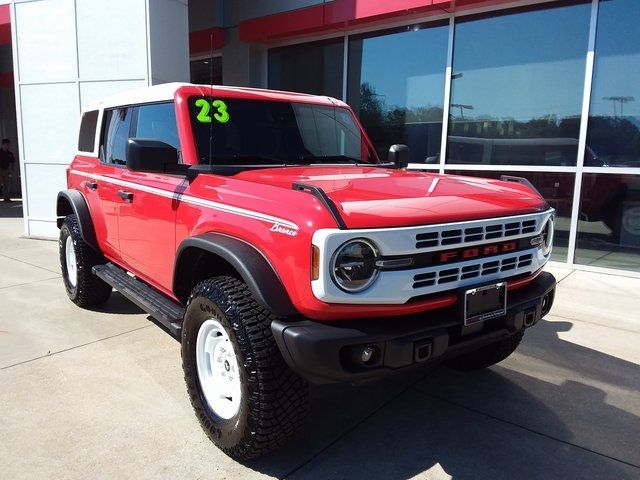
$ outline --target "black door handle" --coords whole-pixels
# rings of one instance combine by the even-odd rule
[[[85,181],[84,184],[88,189],[95,190],[99,187],[98,186],[97,182],[91,181]]]
[[[118,196],[126,202],[128,203],[132,202],[133,198],[133,193],[121,190],[118,190]]]

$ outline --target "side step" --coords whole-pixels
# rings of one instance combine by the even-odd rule
[[[170,331],[173,336],[179,339],[181,335],[184,308],[179,304],[160,293],[148,285],[127,274],[125,271],[111,263],[94,266],[92,270],[93,274],[97,276],[110,285],[128,299],[141,308],[154,318]]]

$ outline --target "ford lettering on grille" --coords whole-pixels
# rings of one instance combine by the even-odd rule
[[[439,259],[441,263],[464,259],[468,259],[508,252],[516,250],[518,247],[518,243],[514,241],[499,244],[480,246],[443,252],[439,253]]]

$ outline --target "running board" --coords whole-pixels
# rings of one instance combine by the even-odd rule
[[[168,329],[173,336],[180,339],[181,335],[184,308],[179,304],[160,293],[145,283],[129,275],[122,269],[111,263],[94,266],[92,270],[93,274],[100,278],[146,312],[163,326]]]

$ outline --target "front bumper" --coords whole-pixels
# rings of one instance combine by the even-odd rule
[[[417,365],[435,364],[445,359],[476,350],[484,346],[511,336],[520,330],[532,326],[551,309],[557,280],[550,273],[542,272],[530,285],[508,293],[507,315],[469,326],[464,326],[459,312],[453,307],[409,316],[371,320],[361,319],[329,324],[308,320],[275,320],[272,324],[272,331],[281,352],[289,366],[299,374],[314,383],[355,382],[370,380]],[[363,347],[371,346],[375,353],[366,365],[360,360]]]

